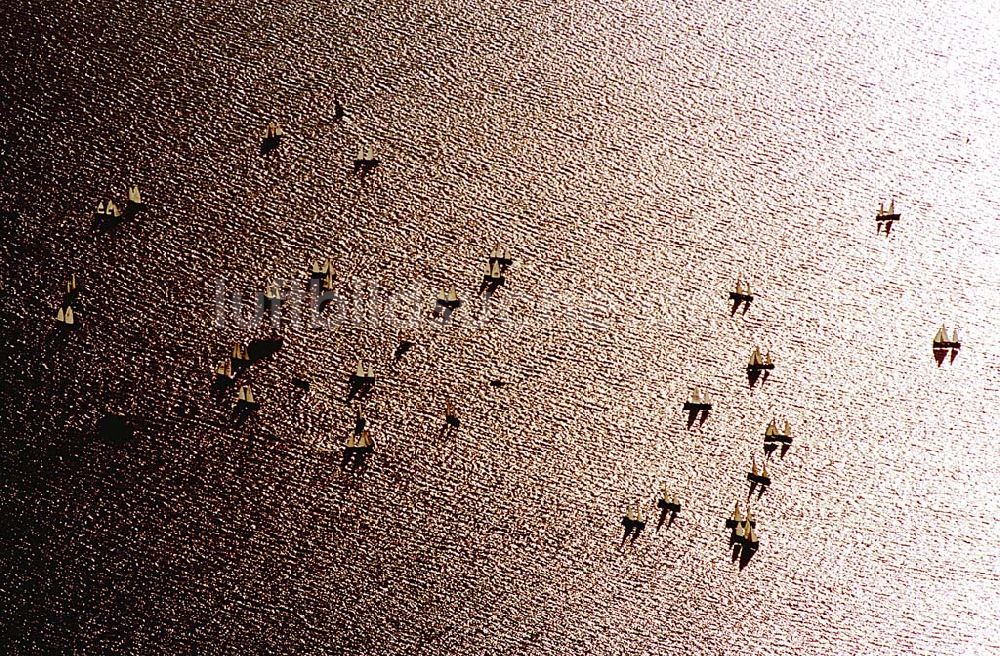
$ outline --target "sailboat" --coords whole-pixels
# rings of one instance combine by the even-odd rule
[[[140,192],[138,186],[133,186],[129,188],[128,195],[128,203],[138,205],[142,204]]]
[[[363,430],[357,440],[357,447],[359,450],[368,451],[372,450],[373,446],[373,442],[371,438],[368,430]]]
[[[325,292],[329,292],[333,290],[334,286],[334,275],[332,269],[329,269],[323,279],[322,286],[322,290]]]
[[[957,328],[953,329],[950,346],[954,350],[959,349],[961,345],[958,337]]]
[[[773,443],[792,444],[792,439],[790,422],[786,419],[783,427],[780,431],[773,417],[765,430],[764,439],[764,443]]]
[[[74,295],[77,291],[77,282],[75,276],[75,274],[71,274],[71,278],[66,284],[66,289],[65,293],[67,297]]]
[[[764,463],[762,470],[758,471],[757,465],[756,465],[755,456],[752,461],[752,466],[751,470],[748,474],[747,477],[750,482],[760,484],[764,486],[769,486],[771,482],[766,467],[766,459]]]
[[[231,365],[235,370],[243,367],[249,366],[250,362],[249,355],[245,347],[238,343],[233,345],[232,354],[230,359]]]
[[[658,501],[657,506],[665,511],[670,512],[675,514],[680,512],[681,508],[679,500],[665,487],[663,487],[661,499]]]
[[[74,313],[72,307],[67,305],[65,308],[61,307],[59,308],[55,317],[55,320],[59,328],[74,328],[76,325]]]
[[[755,549],[759,546],[759,539],[752,524],[748,520],[744,526],[744,530],[743,543],[746,548]]]
[[[318,259],[313,261],[310,268],[310,277],[314,279],[322,279],[329,273],[332,267],[332,262],[330,258],[325,259],[327,260]]]
[[[748,360],[748,371],[760,371],[764,365],[764,361],[761,355],[759,348],[755,346]]]
[[[503,269],[513,264],[513,260],[509,250],[507,247],[502,247],[498,244],[493,249],[490,254],[490,263],[498,263]]]
[[[244,385],[239,388],[237,406],[243,409],[250,410],[255,409],[260,406],[253,395],[252,388],[248,385]]]
[[[885,210],[882,202],[880,202],[878,212],[876,215],[877,229],[877,233],[881,232],[882,226],[884,225],[886,237],[890,234],[891,229],[893,222],[900,220],[900,214],[896,212],[894,205],[894,197],[890,202],[888,210]]]
[[[773,370],[774,364],[770,353],[769,351],[765,354],[762,369],[767,370]]]
[[[219,364],[215,371],[216,381],[218,383],[227,383],[232,381],[234,377],[231,361],[230,360],[226,360]]]
[[[743,521],[739,501],[737,500],[733,511],[726,520],[725,524],[727,528],[734,528]]]
[[[451,286],[447,291],[443,291],[439,293],[436,299],[436,305],[451,309],[458,307],[461,303],[454,286]]]
[[[738,304],[744,302],[748,303],[754,299],[748,282],[744,288],[741,277],[738,277],[736,282],[735,291],[730,291],[729,298]]]
[[[505,280],[500,264],[495,261],[492,264],[488,263],[484,264],[483,274],[483,282],[486,284],[502,285]]]
[[[883,202],[880,202],[878,212],[875,218],[880,221],[891,221],[898,220],[901,216],[895,211],[894,202],[894,198],[891,198],[888,210],[885,209]]]
[[[712,406],[710,398],[706,393],[703,397],[698,387],[693,387],[689,400],[684,404],[683,409],[687,411],[695,411],[693,412],[711,410]]]
[[[941,348],[948,348],[948,341],[946,333],[946,328],[943,324],[938,330],[933,338],[932,347],[936,349]]]

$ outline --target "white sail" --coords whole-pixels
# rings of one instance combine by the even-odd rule
[[[283,130],[280,123],[275,122],[274,127],[274,135],[275,137],[279,137],[283,136]]]
[[[365,374],[362,362],[359,360],[357,364],[356,373],[356,377],[359,378],[363,378]]]
[[[359,440],[357,442],[357,446],[360,448],[367,448],[371,446],[371,441],[368,430],[362,432]]]
[[[357,438],[354,434],[350,434],[347,438],[345,442],[345,447],[350,449],[357,448],[358,444]]]
[[[60,307],[58,310],[56,317],[56,321],[60,322],[61,323],[65,323],[65,317],[64,310]]]
[[[105,213],[105,207],[103,201],[100,201],[97,207],[96,211],[99,215]]]
[[[939,343],[947,341],[947,338],[945,332],[945,327],[942,325],[938,330],[933,339],[934,343]]]
[[[447,292],[443,290],[437,294],[436,300],[439,302],[443,302],[442,303],[447,301]]]
[[[365,158],[365,152],[364,147],[362,144],[358,149],[356,160],[363,161]]]
[[[729,518],[738,523],[743,521],[743,517],[740,513],[740,503],[738,500],[736,503],[736,508],[733,509],[733,513]]]
[[[744,537],[744,532],[743,523],[738,522],[735,528],[735,535],[740,538]]]
[[[112,214],[116,218],[120,216],[120,211],[117,205],[111,201],[108,202],[107,210],[106,210],[108,214]]]
[[[767,352],[764,359],[764,364],[767,365],[772,365],[773,361],[770,353],[768,352]]]
[[[775,422],[773,418],[766,428],[765,435],[768,436],[774,435],[776,431]]]
[[[738,277],[736,284],[736,286],[735,293],[738,295],[742,295],[743,293],[742,283],[740,278]]]
[[[511,261],[511,257],[509,249],[505,246],[503,250],[502,256],[502,260],[507,261]]]
[[[784,423],[783,432],[784,436],[790,436],[791,434],[791,429],[790,422],[786,419]]]
[[[701,402],[699,390],[696,386],[692,390],[690,397],[690,403],[697,404]]]
[[[369,365],[367,376],[367,378],[374,380],[375,376],[374,367],[373,365]]]
[[[485,278],[492,278],[492,269],[489,263],[484,263],[483,268],[483,273]]]
[[[367,159],[373,163],[376,159],[375,154],[374,147],[369,146],[368,150],[367,151]]]
[[[249,386],[247,386],[246,390],[246,402],[249,404],[254,404],[255,402],[253,395],[252,390]]]
[[[492,278],[497,279],[501,279],[502,275],[500,264],[495,262],[491,270],[491,274]]]
[[[454,285],[449,289],[447,297],[447,301],[451,302],[455,302],[459,300]]]
[[[884,202],[880,202],[879,206],[878,215],[876,215],[880,217],[885,214],[884,207]]]
[[[72,307],[67,307],[65,313],[65,323],[68,325],[74,325],[74,315]]]
[[[951,341],[955,344],[959,343],[958,333],[957,332],[957,328],[953,329]]]
[[[137,204],[141,204],[141,198],[139,188],[138,186],[134,186],[129,188],[128,198],[130,202]]]
[[[754,476],[758,475],[758,471],[755,460],[754,456],[752,459],[752,465],[751,474],[756,475]]]
[[[761,473],[760,475],[764,478],[769,478],[769,476],[766,467],[766,460],[765,460],[762,467]]]

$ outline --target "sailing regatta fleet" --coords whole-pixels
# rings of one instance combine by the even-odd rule
[[[94,218],[100,227],[110,227],[135,215],[146,208],[138,186],[129,186],[124,211],[111,199],[97,203]],[[725,526],[732,530],[732,542],[750,550],[756,550],[759,544],[756,523],[748,503],[744,514],[738,500],[735,508],[725,521]],[[495,245],[482,267],[481,294],[484,288],[494,289],[506,283],[508,269],[514,261],[507,246]],[[236,342],[230,356],[214,369],[216,386],[223,387],[234,385],[252,364],[247,348]],[[344,461],[361,462],[374,448],[374,442],[359,412],[355,429],[344,441]],[[66,284],[63,302],[58,305],[55,319],[58,328],[78,327],[78,318],[73,306],[77,292],[77,282],[74,274]],[[332,257],[312,260],[308,269],[311,285],[325,292],[333,291],[335,278]],[[790,421],[785,419],[780,429],[776,418],[772,418],[764,430],[764,444],[791,445],[793,440]],[[775,367],[770,351],[764,353],[755,345],[748,358],[746,367],[752,386],[755,375],[772,371]],[[628,504],[622,522],[627,535],[637,537],[647,526],[641,503]],[[455,286],[451,286],[437,293],[432,315],[445,317],[462,304]],[[932,349],[937,353],[950,351],[953,360],[961,346],[956,328],[949,337],[947,326],[941,325],[932,341]],[[740,275],[728,295],[733,304],[733,314],[743,304],[745,314],[754,298],[750,285]],[[761,486],[761,492],[771,485],[766,453],[759,469],[754,453],[746,479],[751,485],[751,494],[756,486]],[[261,407],[249,382],[237,384],[236,411],[245,415]],[[686,412],[706,414],[714,407],[710,396],[695,386],[682,406]],[[889,235],[893,223],[901,219],[892,198],[887,208],[881,202],[876,214],[877,232]],[[354,159],[354,173],[369,172],[379,164],[373,146],[361,144]],[[365,365],[359,360],[350,378],[353,386],[371,387],[376,381],[374,364]],[[681,510],[681,500],[665,485],[655,505],[665,513],[679,514]],[[259,298],[263,307],[275,309],[282,303],[281,291],[275,283],[268,283]],[[272,120],[264,131],[264,148],[272,149],[279,144],[284,134],[281,124]],[[445,424],[453,429],[459,426],[457,413],[449,400],[445,413]],[[338,100],[338,119],[344,115]]]

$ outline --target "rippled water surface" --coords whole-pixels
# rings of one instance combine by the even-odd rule
[[[0,493],[5,539],[0,605],[6,653],[249,654],[1000,654],[1000,497],[995,456],[1000,395],[1000,203],[996,198],[1000,128],[1000,14],[992,2],[608,2],[426,3],[209,0],[197,3],[15,0],[0,27],[5,50],[0,104],[3,220]],[[212,396],[212,371],[232,347],[273,333],[254,317],[254,296],[272,279],[285,291],[281,349],[248,372],[262,409],[244,424],[231,421],[235,393]],[[762,546],[741,569],[722,524],[736,499],[747,500],[746,470],[771,416],[792,420],[796,443],[768,461],[773,486],[754,504]],[[140,184],[148,211],[113,232],[96,231],[90,219],[98,200],[124,200],[129,184]],[[314,318],[305,286],[310,259],[333,256],[337,301]],[[343,471],[340,451],[360,407],[378,447],[363,471]],[[506,284],[488,300],[476,295],[482,263],[496,242],[508,243],[515,259]],[[64,279],[77,273],[79,332],[55,337],[51,325]],[[929,343],[940,323],[958,327],[964,345],[953,364],[935,365]],[[680,406],[694,384],[716,397],[709,420],[688,429]],[[369,398],[347,402],[348,378],[358,358],[374,363],[378,380]],[[777,368],[751,390],[743,366],[754,344],[772,352]],[[124,445],[101,438],[94,426],[105,413],[124,414],[136,432]],[[446,325],[429,317],[435,293],[453,283],[465,301]],[[651,521],[635,542],[622,541],[621,516],[630,502],[643,502]],[[726,293],[741,273],[758,294],[748,314],[730,316]],[[681,515],[658,529],[653,503],[665,483],[683,500]],[[876,235],[872,212],[892,194],[903,217],[888,237]],[[358,144],[374,145],[382,164],[368,177],[350,174]],[[260,156],[260,132],[269,120],[282,121],[287,136],[275,152]],[[442,434],[448,400],[457,407],[462,426]],[[340,95],[349,115],[336,122],[332,100]],[[222,301],[236,294],[248,299],[241,313]],[[417,345],[394,362],[400,336]]]

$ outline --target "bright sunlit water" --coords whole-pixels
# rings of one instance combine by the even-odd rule
[[[189,3],[22,0],[0,25],[4,43],[0,208],[20,215],[3,223],[0,496],[4,530],[0,615],[9,654],[1000,654],[1000,498],[996,460],[1000,387],[1000,163],[1000,8],[989,2],[595,2],[440,3],[211,0]],[[274,279],[288,295],[281,350],[249,372],[262,409],[243,426],[230,421],[236,392],[212,398],[212,371],[234,345],[270,334],[253,319],[253,297]],[[785,456],[769,459],[772,488],[755,502],[761,549],[741,570],[722,524],[737,499],[747,500],[746,472],[770,417],[790,418],[797,440]],[[684,508],[674,522],[622,544],[624,504],[641,501],[649,514],[664,483],[678,492]],[[110,197],[123,202],[129,184],[140,184],[149,211],[109,234],[92,229],[93,207]],[[313,322],[305,286],[310,259],[333,256],[338,301]],[[378,446],[365,471],[342,471],[341,446],[361,407]],[[508,244],[516,261],[505,285],[488,301],[476,296],[482,264],[496,242]],[[80,285],[75,335],[52,336],[61,285],[75,271]],[[687,429],[681,406],[693,384],[713,394],[716,406],[705,424]],[[940,324],[959,328],[963,348],[954,362],[936,366],[929,345]],[[348,379],[359,357],[374,363],[378,379],[371,398],[347,403]],[[771,351],[777,366],[767,383],[749,388],[743,366],[754,344]],[[124,445],[99,439],[94,427],[105,412],[128,416],[136,435]],[[466,302],[445,326],[429,318],[435,294],[452,283]],[[757,296],[748,314],[730,316],[726,297],[738,274],[749,279]],[[902,217],[888,237],[876,235],[873,212],[893,195]],[[382,164],[367,178],[350,175],[358,144],[374,145]],[[287,135],[275,153],[261,157],[260,134],[269,120],[282,121]],[[441,437],[446,401],[458,408],[460,429]],[[240,318],[218,300],[236,294],[250,299]],[[394,364],[400,333],[417,345]],[[349,116],[335,122],[333,98],[340,94]],[[293,376],[311,381],[309,394],[292,386]]]

